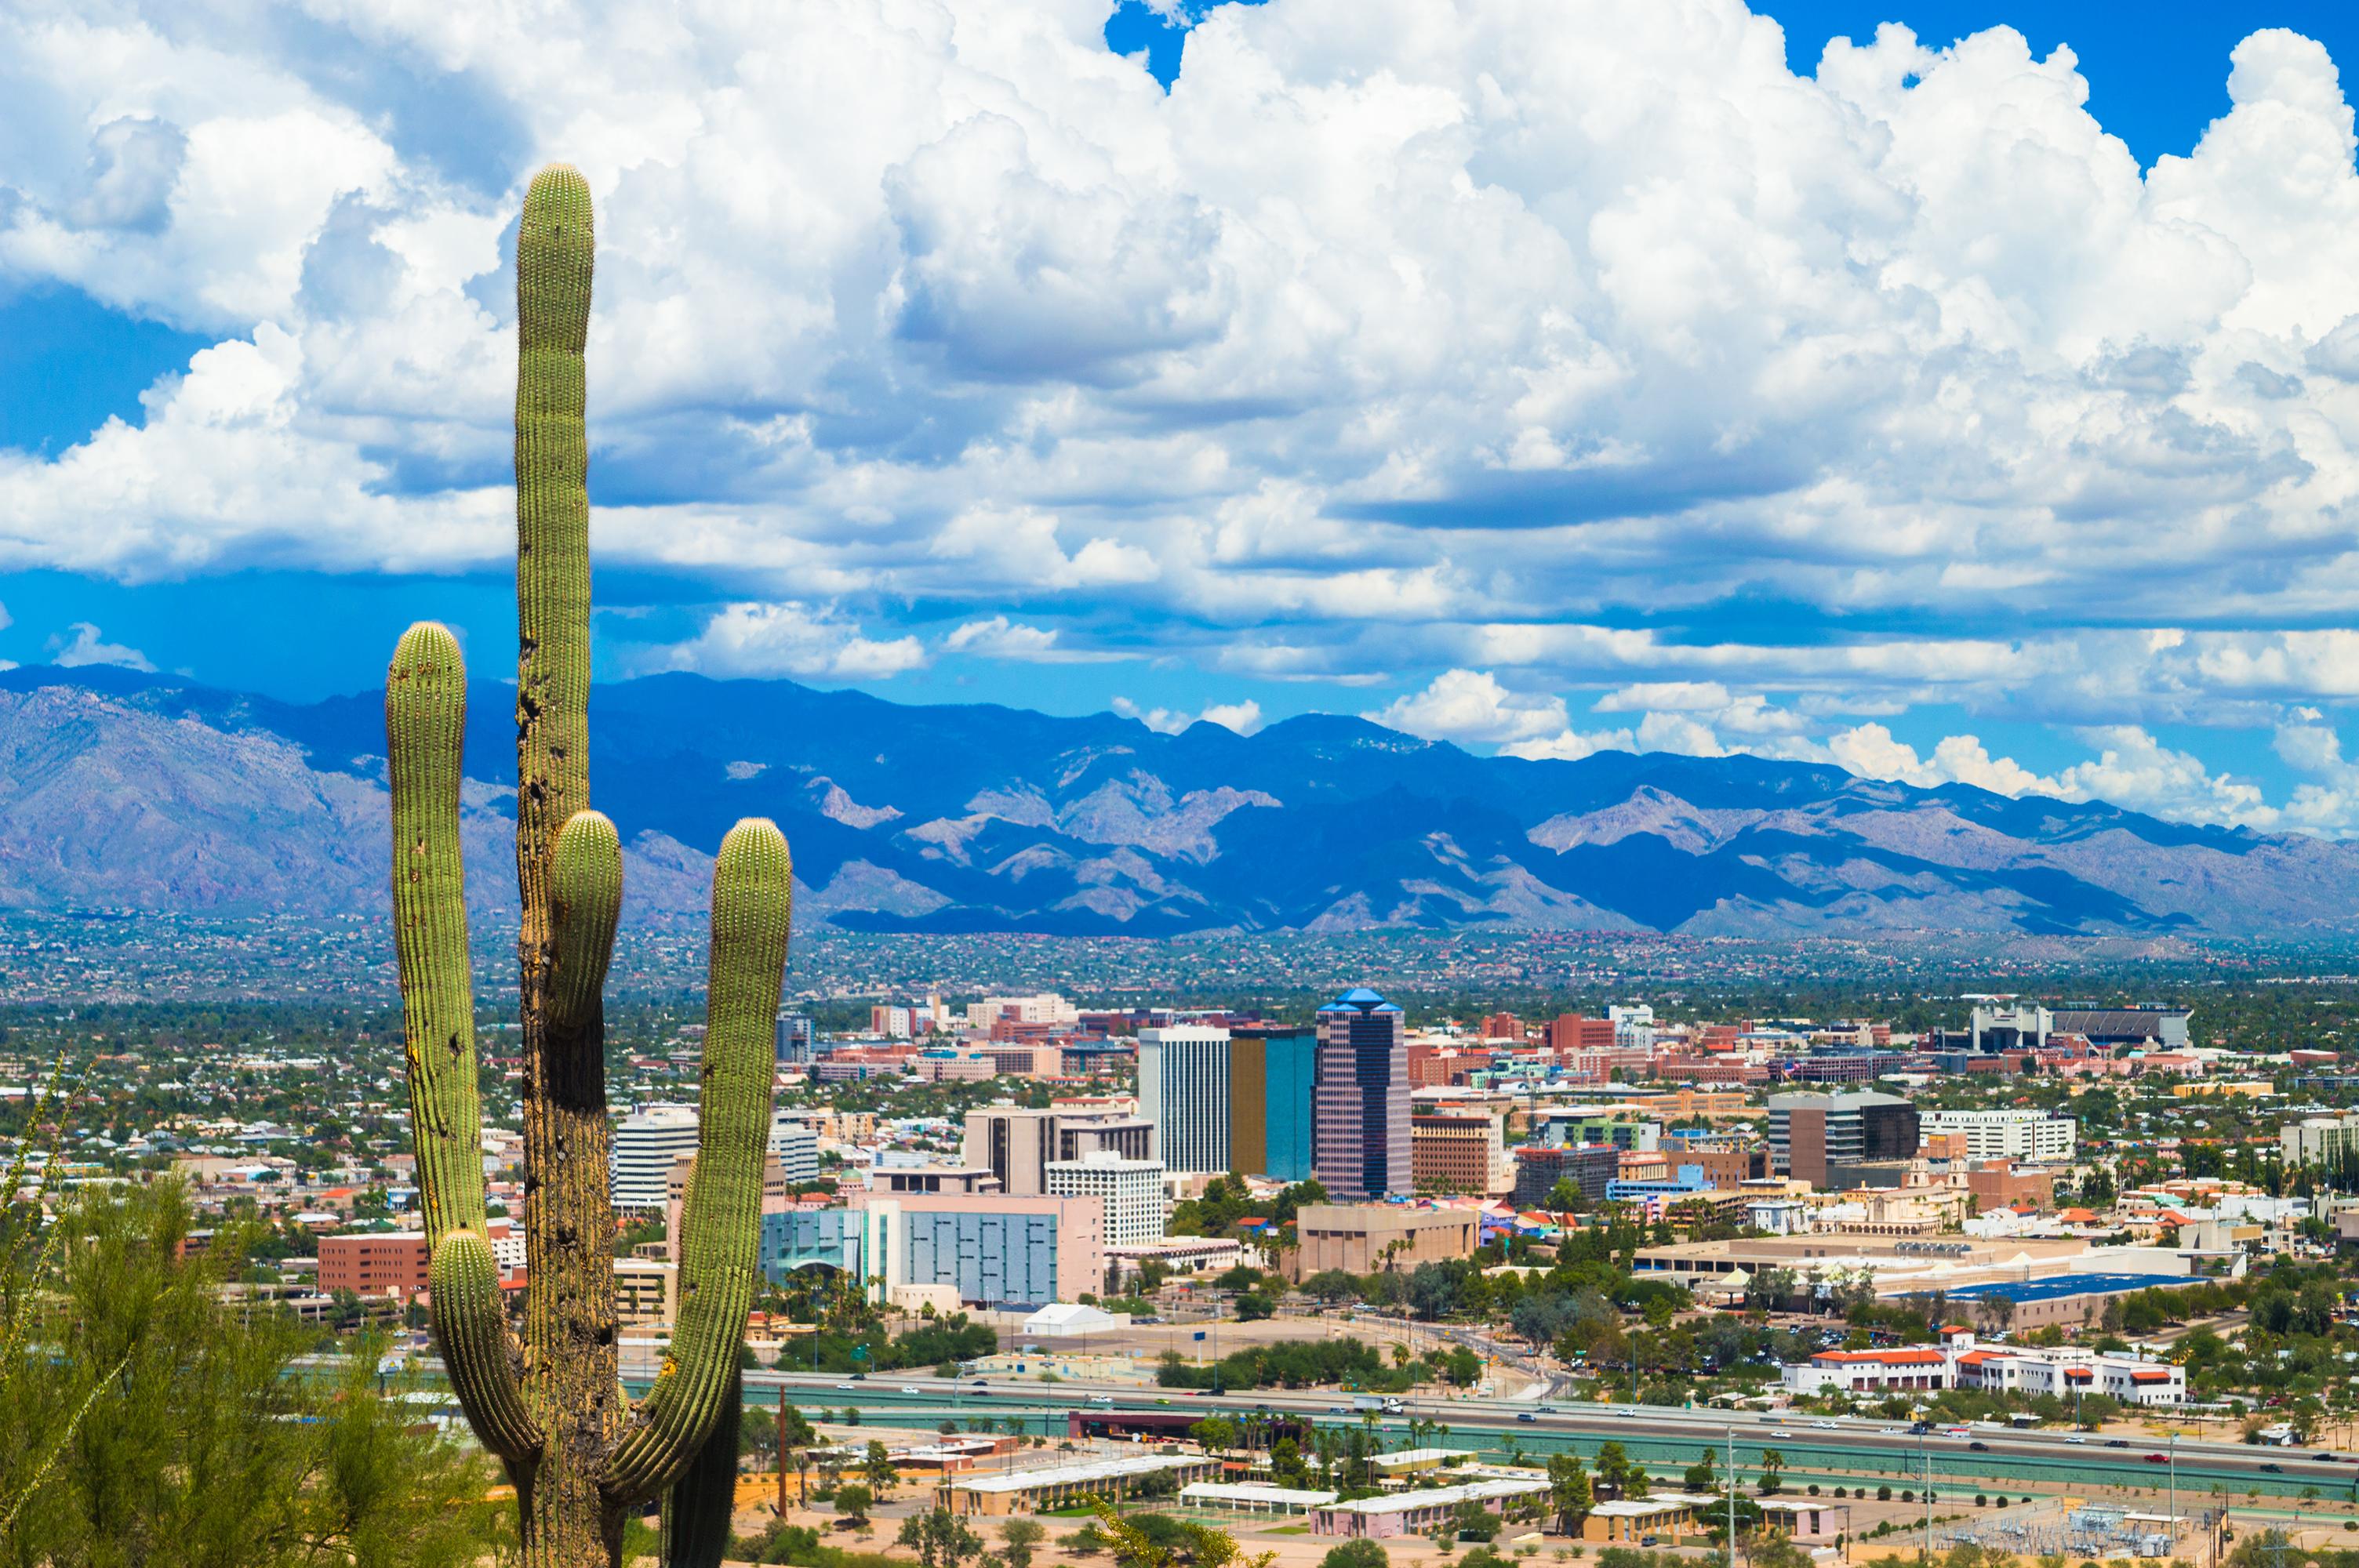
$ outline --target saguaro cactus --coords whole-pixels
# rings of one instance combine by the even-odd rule
[[[787,842],[767,819],[741,820],[724,838],[715,862],[700,1142],[679,1260],[679,1323],[652,1393],[634,1410],[618,1393],[602,994],[623,895],[620,838],[588,802],[589,589],[583,360],[593,257],[590,192],[579,173],[552,166],[532,180],[518,241],[519,366],[516,418],[518,614],[516,860],[523,905],[519,941],[527,1276],[523,1336],[508,1327],[485,1227],[473,1017],[459,828],[466,676],[457,640],[440,624],[418,623],[400,639],[387,676],[386,716],[393,808],[393,885],[413,1126],[430,1263],[432,1321],[447,1368],[473,1429],[515,1480],[527,1568],[614,1568],[628,1512],[664,1497],[667,1560],[679,1568],[716,1563],[727,1539],[737,1442],[739,1342],[754,1289],[777,1008],[788,938],[791,874]]]

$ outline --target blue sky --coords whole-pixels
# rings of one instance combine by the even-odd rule
[[[2359,832],[2359,773],[2341,754],[2358,680],[2359,178],[2336,62],[2359,57],[2350,6],[1810,3],[1749,13],[1734,0],[1271,0],[1266,5],[829,0],[770,32],[690,9],[669,36],[585,8],[579,58],[537,49],[520,16],[131,5],[0,16],[0,659],[139,665],[298,698],[365,687],[410,619],[444,618],[495,668],[512,637],[506,480],[513,211],[533,167],[563,157],[589,173],[603,213],[592,410],[603,673],[681,668],[1245,729],[1310,708],[1353,712],[1478,749],[1567,757],[1611,747],[1810,757],[1879,776],[2114,799],[2170,816],[2338,834]]]

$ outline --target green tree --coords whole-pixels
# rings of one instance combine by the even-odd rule
[[[1046,1538],[1047,1530],[1037,1520],[1020,1516],[1006,1520],[1000,1528],[1003,1545],[999,1557],[1004,1568],[1030,1568],[1035,1552]]]
[[[1548,1465],[1551,1505],[1558,1517],[1560,1532],[1568,1535],[1576,1534],[1594,1505],[1592,1485],[1578,1455],[1570,1454],[1552,1456]]]
[[[1596,1479],[1619,1497],[1628,1496],[1631,1469],[1626,1451],[1617,1441],[1608,1440],[1600,1448],[1595,1464]]]
[[[915,1513],[903,1520],[895,1543],[915,1551],[923,1568],[957,1568],[985,1552],[985,1543],[962,1519],[944,1508],[938,1507]]]
[[[1486,1542],[1496,1539],[1502,1527],[1502,1519],[1478,1500],[1469,1499],[1461,1503],[1453,1511],[1451,1519],[1454,1534],[1462,1539],[1472,1539]]]
[[[1709,1447],[1701,1450],[1698,1461],[1687,1469],[1683,1477],[1683,1487],[1690,1493],[1706,1494],[1717,1491],[1718,1486],[1715,1452]]]
[[[1330,1550],[1321,1560],[1319,1568],[1389,1568],[1389,1558],[1384,1548],[1375,1541],[1363,1537],[1350,1540]]]
[[[379,1341],[360,1337],[340,1377],[324,1381],[289,1375],[312,1336],[288,1314],[223,1300],[224,1286],[245,1271],[255,1227],[220,1225],[207,1251],[181,1259],[190,1215],[180,1184],[168,1180],[66,1204],[42,1237],[34,1206],[0,1216],[0,1341],[18,1348],[0,1360],[0,1536],[11,1563],[92,1565],[357,1563],[369,1568],[460,1568],[487,1554],[512,1528],[484,1497],[495,1476],[482,1456],[417,1431],[402,1378],[378,1388]]]
[[[853,1483],[837,1487],[834,1495],[833,1505],[837,1512],[854,1521],[865,1519],[875,1500],[867,1486]]]
[[[1188,1432],[1206,1451],[1225,1452],[1237,1447],[1239,1437],[1237,1425],[1226,1416],[1212,1416],[1193,1423]]]
[[[862,1473],[876,1501],[888,1500],[898,1480],[898,1473],[885,1442],[872,1439],[867,1444],[862,1467]]]
[[[1312,1274],[1302,1281],[1302,1288],[1305,1292],[1331,1304],[1357,1296],[1360,1292],[1359,1280],[1347,1271],[1338,1269],[1330,1269]]]
[[[1781,1452],[1774,1448],[1766,1448],[1761,1453],[1761,1471],[1758,1481],[1758,1490],[1762,1496],[1775,1496],[1781,1486],[1781,1472],[1785,1461]]]

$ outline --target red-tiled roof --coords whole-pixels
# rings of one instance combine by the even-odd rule
[[[1928,1348],[1902,1348],[1898,1349],[1859,1351],[1822,1351],[1813,1356],[1813,1361],[1841,1364],[1871,1363],[1888,1365],[1943,1365],[1947,1359],[1940,1351]]]

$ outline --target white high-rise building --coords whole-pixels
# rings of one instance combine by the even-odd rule
[[[1656,1018],[1654,1009],[1648,1004],[1608,1006],[1608,1017],[1615,1027],[1615,1047],[1625,1049],[1652,1049],[1656,1033]]]
[[[1127,1159],[1114,1153],[1097,1151],[1072,1161],[1049,1162],[1045,1168],[1049,1195],[1095,1197],[1103,1203],[1103,1245],[1110,1246],[1141,1245],[1161,1239],[1165,1233],[1164,1167],[1156,1161]]]
[[[768,1152],[778,1162],[787,1182],[791,1184],[817,1181],[819,1173],[818,1141],[816,1131],[804,1120],[787,1119],[782,1115],[774,1118],[768,1140]]]
[[[1153,1123],[1161,1163],[1168,1172],[1188,1173],[1226,1173],[1232,1163],[1230,1112],[1231,1036],[1226,1029],[1195,1025],[1144,1029],[1138,1034],[1138,1078],[1141,1118]]]
[[[1920,1137],[1929,1138],[1935,1134],[1963,1134],[1967,1141],[1967,1157],[1975,1161],[2006,1159],[2025,1162],[2059,1162],[2072,1160],[2077,1143],[2077,1122],[2072,1119],[2037,1109],[2005,1108],[1974,1110],[1952,1109],[1927,1111],[1920,1119]]]
[[[613,1135],[610,1158],[610,1198],[616,1210],[664,1209],[669,1200],[669,1182],[674,1162],[681,1155],[694,1155],[698,1146],[700,1119],[694,1107],[657,1104],[627,1115]]]

